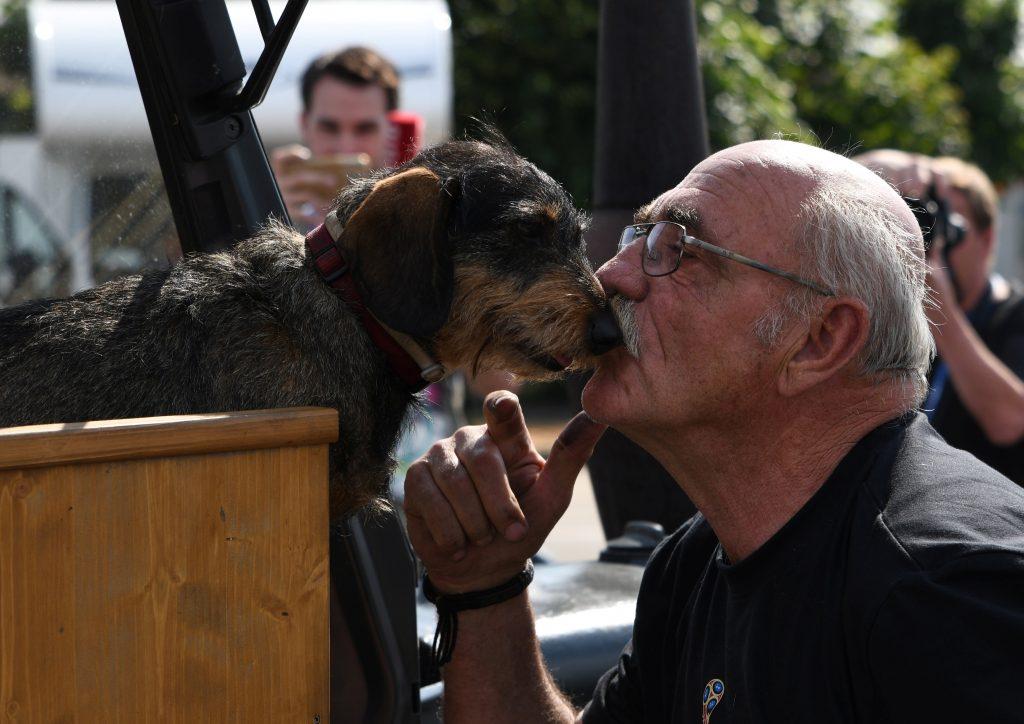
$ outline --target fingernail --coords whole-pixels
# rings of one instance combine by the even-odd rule
[[[517,522],[509,525],[506,529],[504,534],[507,540],[515,542],[521,540],[524,536],[525,538],[526,530],[525,526]]]
[[[491,399],[491,410],[496,413],[501,414],[507,414],[511,413],[514,405],[514,401],[516,398],[510,395],[502,395]]]
[[[460,561],[465,558],[467,554],[465,550],[459,550],[452,555],[452,560],[456,562]]]

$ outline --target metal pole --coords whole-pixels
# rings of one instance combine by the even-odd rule
[[[594,222],[587,239],[591,261],[598,265],[613,256],[619,233],[636,209],[675,185],[709,152],[703,94],[696,42],[696,23],[692,0],[603,0],[600,15],[594,203]],[[661,523],[668,529],[674,528],[694,510],[674,482],[650,455],[611,429],[598,445],[589,467],[606,537],[617,537],[630,519],[645,519]]]

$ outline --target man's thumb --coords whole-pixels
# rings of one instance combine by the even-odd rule
[[[580,471],[592,454],[596,444],[608,426],[594,421],[584,412],[580,412],[564,428],[554,443],[541,475],[549,485],[572,487]]]

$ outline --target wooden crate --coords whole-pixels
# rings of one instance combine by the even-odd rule
[[[337,439],[337,412],[324,409],[296,409],[122,420],[0,429],[0,719],[31,722],[329,722],[327,444]]]

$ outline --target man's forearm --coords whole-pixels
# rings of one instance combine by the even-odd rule
[[[491,607],[458,613],[458,634],[452,659],[443,669],[444,691],[444,720],[449,723],[460,722],[515,722],[572,722],[575,718],[574,710],[555,685],[542,660],[527,593]]]
[[[954,314],[948,315],[945,323],[936,330],[936,341],[940,354],[948,366],[951,380],[965,406],[982,428],[992,443],[1005,445],[1013,444],[1024,435],[1024,383],[984,345],[961,311],[957,310]]]

